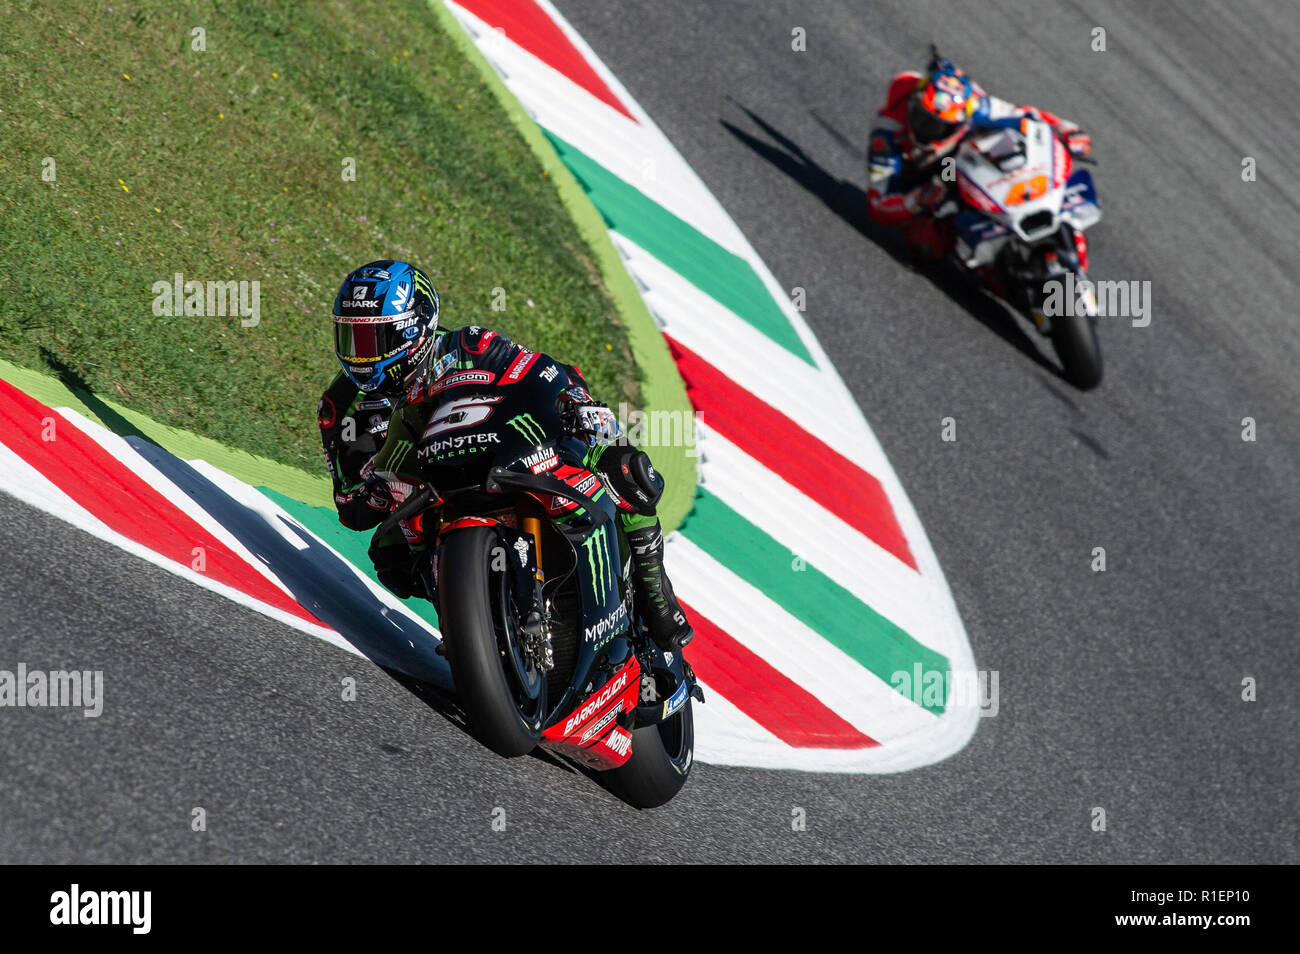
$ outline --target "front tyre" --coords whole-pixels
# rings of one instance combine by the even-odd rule
[[[644,809],[662,806],[672,799],[685,784],[692,764],[694,738],[692,702],[689,698],[679,711],[667,722],[640,727],[633,731],[632,755],[623,766],[600,774],[601,779],[612,793],[633,807]]]
[[[1052,317],[1051,339],[1058,357],[1062,364],[1065,379],[1079,390],[1089,390],[1096,387],[1101,381],[1103,372],[1101,355],[1094,319],[1087,315],[1069,315]]]
[[[439,621],[459,699],[476,738],[499,755],[512,758],[530,753],[541,738],[547,681],[522,651],[518,620],[513,609],[506,573],[492,570],[493,553],[500,545],[496,532],[490,527],[469,527],[451,532],[441,544],[438,561]]]

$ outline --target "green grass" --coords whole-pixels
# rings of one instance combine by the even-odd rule
[[[628,341],[589,247],[578,234],[546,173],[423,0],[300,4],[10,3],[0,28],[0,356],[57,375],[162,422],[312,472],[320,469],[314,401],[337,366],[331,351],[329,314],[335,290],[346,271],[374,258],[405,258],[425,268],[441,292],[444,325],[484,324],[581,366],[603,401],[639,403],[640,383]],[[258,280],[261,284],[261,323],[245,329],[237,317],[155,317],[152,286],[178,272],[199,281]],[[206,52],[191,50],[193,27],[206,30]],[[341,178],[344,156],[356,159],[356,182]],[[56,181],[42,181],[42,158],[55,159]],[[505,289],[505,311],[491,308],[497,287]]]

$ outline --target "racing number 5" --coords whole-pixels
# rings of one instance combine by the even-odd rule
[[[495,409],[494,405],[501,400],[502,396],[475,396],[453,400],[442,405],[434,412],[421,440],[426,440],[448,431],[477,426],[487,420]]]

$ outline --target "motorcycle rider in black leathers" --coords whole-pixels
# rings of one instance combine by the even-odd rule
[[[419,435],[436,402],[422,400],[446,370],[483,370],[499,376],[528,351],[490,329],[473,326],[450,331],[438,329],[438,295],[425,273],[405,262],[386,260],[366,264],[345,277],[334,304],[335,349],[342,368],[321,397],[317,414],[340,522],[352,530],[368,530],[380,524],[396,505],[389,483],[401,462],[392,461],[392,449],[381,456],[396,412],[394,431]],[[589,449],[582,464],[599,475],[618,506],[619,522],[630,546],[636,600],[652,639],[664,650],[685,646],[694,635],[664,570],[662,531],[655,512],[664,484],[645,453],[630,446],[605,443],[619,436],[618,420],[608,407],[592,399],[578,369],[541,354],[537,359],[555,364],[570,382],[562,397],[562,416],[571,435],[582,439]],[[371,554],[379,580],[401,599],[425,594],[413,560],[424,542],[396,530],[372,544]]]

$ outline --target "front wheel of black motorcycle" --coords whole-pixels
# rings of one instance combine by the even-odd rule
[[[685,784],[692,764],[694,736],[692,704],[689,698],[675,716],[665,722],[638,728],[633,731],[632,755],[624,766],[602,773],[603,780],[610,791],[629,805],[643,809],[660,807],[672,799]]]
[[[1086,315],[1053,316],[1051,334],[1053,346],[1062,365],[1065,379],[1073,386],[1082,390],[1090,390],[1099,384],[1103,375],[1102,360],[1094,319]]]
[[[541,737],[547,682],[522,647],[517,619],[512,610],[506,574],[492,568],[494,552],[501,546],[496,534],[490,527],[470,527],[451,532],[441,544],[438,561],[439,620],[458,696],[476,739],[501,756],[516,757],[533,751]]]

